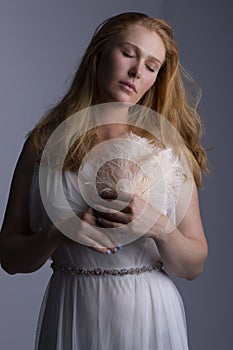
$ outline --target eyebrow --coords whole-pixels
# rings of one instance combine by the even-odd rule
[[[142,51],[138,46],[133,44],[129,42],[121,42],[120,45],[122,45],[126,44],[131,46],[135,49],[140,52],[142,52]],[[156,61],[161,65],[162,65],[162,62],[156,57],[149,55],[148,58]]]

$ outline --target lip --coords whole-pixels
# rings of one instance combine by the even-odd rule
[[[135,85],[127,81],[120,81],[120,84],[124,85],[126,88],[130,88],[127,90],[131,91],[134,91],[136,93],[137,92],[136,89]]]

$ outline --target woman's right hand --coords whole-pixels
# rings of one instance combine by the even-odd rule
[[[72,218],[62,222],[57,223],[51,226],[50,230],[52,235],[58,246],[65,245],[73,245],[77,243],[84,245],[97,252],[103,254],[109,254],[114,253],[121,248],[120,242],[116,242],[112,236],[107,235],[97,228],[103,227],[98,222],[95,211],[91,208],[89,208],[84,212],[78,214],[79,220]],[[67,230],[68,227],[72,227],[72,231],[74,231],[73,227],[77,227],[77,231],[75,228],[75,236],[70,237],[69,230]]]

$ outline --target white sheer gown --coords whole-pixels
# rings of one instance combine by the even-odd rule
[[[151,238],[142,237],[126,245],[115,254],[107,255],[100,254],[85,246],[77,243],[73,245],[58,248],[52,256],[53,272],[45,293],[39,317],[35,349],[40,350],[188,350],[188,345],[185,312],[181,297],[172,280],[165,271],[150,267],[161,259],[155,243]],[[31,224],[34,229],[39,229],[49,223],[39,195],[38,168],[36,164],[31,189]],[[69,202],[74,210],[81,211],[86,205],[74,180],[72,172],[64,171],[63,185]],[[56,180],[48,188],[47,196],[50,201],[55,201],[51,196],[55,192]],[[129,269],[142,267],[147,267],[141,274],[130,274]],[[171,152],[165,152],[164,154],[172,161]],[[166,205],[172,205],[171,196]],[[167,213],[172,208],[164,208]],[[168,188],[169,195],[173,192]],[[123,269],[122,275],[118,272]],[[89,272],[95,269],[95,273]],[[103,275],[103,271],[109,271]],[[59,206],[59,202],[54,204]]]

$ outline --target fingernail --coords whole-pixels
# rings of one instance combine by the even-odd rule
[[[107,256],[108,255],[112,254],[111,250],[109,249],[107,249],[106,252]]]
[[[117,247],[118,250],[121,250],[123,248],[121,243],[119,243]]]
[[[101,224],[102,220],[102,218],[101,217],[97,217],[96,221],[100,224]]]

